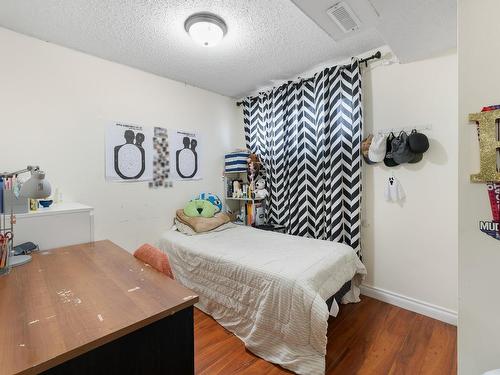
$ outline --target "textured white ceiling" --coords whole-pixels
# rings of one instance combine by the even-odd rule
[[[0,5],[0,25],[9,29],[61,45],[229,96],[238,98],[276,80],[287,79],[327,60],[347,58],[386,44],[386,39],[373,27],[363,29],[349,38],[335,41],[326,31],[289,0],[156,0],[1,0]],[[228,33],[221,44],[213,48],[204,48],[195,44],[186,33],[183,26],[185,18],[198,11],[210,11],[224,18],[228,26]],[[415,26],[421,14],[417,11],[408,15],[403,21],[399,20],[400,14],[390,7],[387,11],[388,3],[420,3],[451,2],[452,0],[374,0],[388,15],[382,19],[389,30],[410,27],[407,32],[400,31],[413,43],[417,33],[427,25]],[[310,0],[294,0],[298,3],[314,2]],[[399,46],[402,40],[395,40],[394,44]]]
[[[455,47],[457,42],[457,0],[344,0],[361,20],[360,31],[345,35],[327,15],[326,10],[341,0],[291,0],[335,40],[340,41],[355,41],[361,38],[366,34],[378,34],[397,56],[400,61],[404,63],[426,58]]]
[[[373,4],[381,15],[380,23],[376,27],[392,50],[403,63],[422,59],[455,47],[457,46],[457,0],[371,0]]]

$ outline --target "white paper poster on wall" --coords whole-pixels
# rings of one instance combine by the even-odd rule
[[[151,181],[153,178],[153,133],[152,129],[137,125],[121,123],[115,123],[108,126],[106,130],[106,180],[118,182]]]
[[[197,180],[202,179],[201,167],[202,155],[202,143],[199,134],[195,133],[178,130],[169,130],[169,137],[171,161],[171,175],[174,180]]]

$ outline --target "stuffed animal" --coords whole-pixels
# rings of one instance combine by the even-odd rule
[[[233,183],[233,193],[232,197],[235,198],[242,198],[243,196],[242,186],[241,182],[238,180],[234,180]]]
[[[184,209],[185,214],[190,217],[200,217],[210,218],[214,216],[216,212],[216,208],[213,204],[206,200],[199,199],[195,199],[188,202]]]
[[[261,165],[258,155],[251,153],[247,159],[248,171],[248,176],[251,177],[255,177],[258,173],[260,169],[260,165]]]
[[[259,198],[263,199],[267,197],[268,193],[265,187],[265,181],[263,178],[259,178],[255,183],[255,198]]]
[[[213,204],[216,208],[216,212],[218,212],[222,211],[222,202],[218,196],[212,193],[206,193],[202,192],[204,193],[200,193],[198,197],[196,199],[206,200]]]
[[[247,159],[247,179],[250,185],[250,192],[254,191],[255,185],[255,179],[257,178],[260,168],[261,163],[260,162],[259,158],[256,154],[252,153],[251,153]]]

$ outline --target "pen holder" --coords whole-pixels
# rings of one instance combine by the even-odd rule
[[[12,240],[8,240],[0,244],[0,276],[8,274],[10,271],[9,257],[12,249]]]

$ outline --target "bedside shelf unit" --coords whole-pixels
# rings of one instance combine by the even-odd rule
[[[238,198],[230,196],[230,192],[232,191],[232,185],[234,180],[240,180],[244,183],[248,183],[247,173],[245,170],[240,172],[223,172],[223,181],[224,187],[223,192],[224,196],[224,211],[227,212],[229,211],[241,217],[243,212],[245,212],[245,221],[232,221],[236,224],[243,225],[253,225],[255,222],[256,215],[262,215],[265,211],[265,198],[250,198],[248,197]],[[248,222],[248,210],[251,210],[250,214],[252,218],[251,223]]]

